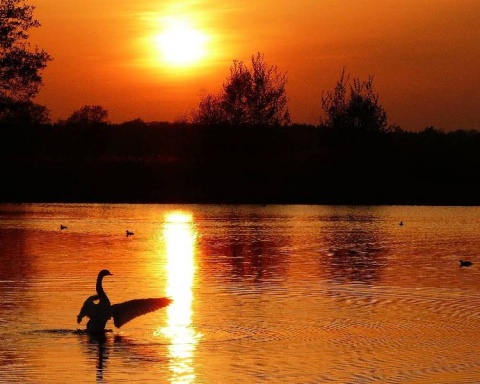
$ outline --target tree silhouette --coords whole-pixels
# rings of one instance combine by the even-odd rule
[[[230,68],[230,74],[223,85],[222,91],[217,95],[207,94],[201,98],[198,110],[194,112],[193,121],[199,123],[211,125],[219,124],[238,125],[287,125],[290,121],[287,105],[286,87],[287,77],[285,73],[281,73],[276,66],[270,66],[265,63],[263,54],[258,53],[251,57],[251,68],[247,67],[242,61],[235,60]]]
[[[48,61],[52,60],[49,54],[35,46],[33,50],[30,49],[28,30],[41,26],[40,22],[33,17],[34,6],[28,5],[26,1],[16,0],[3,0],[0,4],[0,119],[5,120],[16,116],[21,108],[32,109],[32,100],[38,92],[42,82],[41,72],[46,66]]]
[[[11,123],[13,122],[18,123],[37,125],[40,124],[51,124],[50,113],[47,107],[30,101],[18,101],[16,102],[12,102],[4,105],[2,110],[0,113],[0,121]]]
[[[106,123],[106,120],[108,116],[108,111],[99,105],[85,105],[78,110],[74,111],[71,115],[64,123],[71,124],[75,124],[90,125],[102,123]]]
[[[202,96],[199,104],[198,110],[194,112],[193,122],[208,125],[217,125],[224,124],[228,122],[227,114],[222,106],[222,95],[217,95],[207,94]]]
[[[388,126],[386,112],[379,102],[378,94],[373,91],[373,76],[370,76],[366,81],[362,81],[355,77],[350,83],[350,76],[345,74],[345,69],[343,69],[339,80],[338,80],[334,89],[322,95],[322,108],[327,118],[322,120],[322,125],[338,130],[347,131],[357,131],[384,132],[392,130],[394,126]]]

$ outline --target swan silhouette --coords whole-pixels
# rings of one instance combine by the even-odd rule
[[[474,264],[470,261],[459,260],[460,264],[460,266],[470,266]]]
[[[113,319],[114,325],[118,328],[137,317],[157,310],[167,306],[173,301],[169,298],[165,297],[159,298],[151,298],[135,299],[112,305],[102,286],[103,277],[112,275],[109,270],[102,269],[97,276],[96,287],[97,294],[88,297],[83,304],[77,317],[77,322],[79,325],[84,317],[89,317],[86,327],[87,332],[104,332],[106,324],[110,319]]]
[[[68,229],[66,228],[68,227],[62,224],[60,224],[60,230]]]
[[[132,232],[127,229],[126,232],[126,237],[128,237],[134,235],[134,232]]]

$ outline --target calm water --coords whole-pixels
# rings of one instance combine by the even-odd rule
[[[305,383],[480,383],[480,235],[480,207],[384,207],[292,206],[27,204],[23,205],[0,205],[0,383],[13,383]],[[114,274],[103,279],[105,289],[113,304],[134,298],[171,296],[175,301],[170,307],[139,317],[117,330],[110,321],[105,340],[99,340],[77,331],[85,326],[76,324],[76,316],[85,298],[95,292],[96,273],[106,267]],[[473,267],[459,267],[459,259],[473,260]],[[134,236],[126,237],[125,230],[134,231]],[[60,231],[60,223],[69,227]]]

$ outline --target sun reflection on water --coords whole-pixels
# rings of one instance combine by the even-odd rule
[[[196,380],[193,361],[195,348],[201,335],[192,328],[192,306],[193,298],[192,289],[196,267],[195,256],[196,231],[194,226],[192,213],[182,211],[171,211],[165,214],[163,233],[165,241],[167,261],[167,295],[173,298],[173,302],[167,309],[167,326],[161,329],[162,334],[170,340],[169,350],[171,377],[171,383],[192,383]]]

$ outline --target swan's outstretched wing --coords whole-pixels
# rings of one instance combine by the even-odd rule
[[[135,299],[131,300],[121,303],[112,305],[111,309],[114,325],[119,328],[126,323],[137,317],[157,310],[164,307],[168,306],[172,301],[170,298],[165,297],[161,298],[155,298]]]

